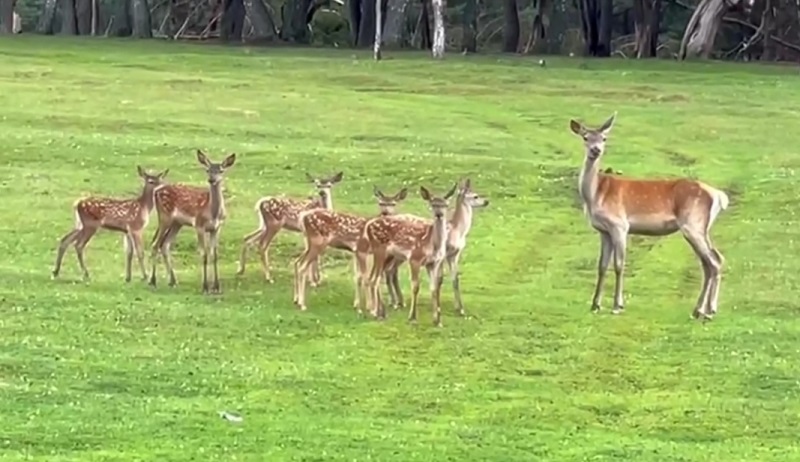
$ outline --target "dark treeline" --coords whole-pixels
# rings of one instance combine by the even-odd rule
[[[26,33],[182,39],[216,39],[228,42],[284,43],[366,48],[374,46],[377,32],[383,49],[432,49],[435,57],[446,50],[463,52],[500,51],[511,53],[564,54],[604,57],[616,55],[632,58],[710,58],[740,60],[799,61],[800,57],[800,2],[793,0],[450,0],[321,0],[0,0],[0,33]]]

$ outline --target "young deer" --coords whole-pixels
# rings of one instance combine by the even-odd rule
[[[320,257],[327,247],[331,247],[355,253],[365,226],[369,218],[347,213],[323,209],[302,212],[300,216],[305,242],[305,249],[294,263],[295,272],[294,283],[294,302],[302,310],[306,310],[305,300],[306,286],[310,265]],[[408,190],[404,188],[394,195],[387,196],[374,186],[374,195],[377,200],[381,216],[387,216],[394,215],[397,204],[405,199]],[[359,283],[357,278],[353,307],[360,308]],[[353,267],[358,277],[357,266]],[[354,257],[354,265],[358,264]]]
[[[197,150],[197,160],[206,170],[209,186],[205,188],[176,184],[163,186],[155,190],[155,202],[159,218],[159,227],[153,240],[152,255],[152,271],[149,284],[156,287],[156,271],[159,250],[164,259],[169,276],[169,285],[173,286],[177,284],[170,252],[170,247],[183,225],[195,228],[202,256],[203,270],[202,288],[204,293],[209,293],[208,270],[208,260],[210,252],[213,266],[213,280],[209,290],[214,293],[221,293],[218,272],[218,239],[220,230],[226,217],[226,213],[221,185],[225,171],[235,164],[236,154],[230,154],[220,163],[213,163],[202,151]]]
[[[637,180],[599,173],[599,163],[605,149],[606,140],[615,120],[616,112],[599,129],[590,129],[575,120],[570,121],[570,130],[582,138],[585,146],[585,159],[579,177],[579,191],[589,223],[600,233],[600,251],[596,285],[592,301],[592,312],[599,311],[604,277],[613,255],[616,278],[613,314],[623,311],[623,276],[628,234],[663,236],[680,231],[697,255],[703,270],[703,283],[693,314],[694,318],[710,319],[717,312],[723,257],[710,241],[709,232],[720,212],[728,207],[729,199],[724,192],[696,180],[686,179]]]
[[[168,174],[168,169],[158,174],[150,174],[137,165],[138,176],[145,182],[140,197],[133,199],[117,199],[98,197],[91,197],[80,199],[74,203],[75,228],[64,236],[60,242],[52,275],[55,278],[59,276],[64,254],[68,246],[74,243],[78,261],[83,272],[85,280],[89,280],[90,276],[84,260],[84,251],[86,246],[99,229],[104,229],[125,233],[124,244],[126,251],[126,264],[125,281],[129,283],[131,279],[133,254],[136,253],[143,279],[147,279],[142,238],[142,233],[148,222],[153,205],[153,190],[161,184],[163,179]]]
[[[472,189],[471,182],[468,178],[460,185],[452,215],[449,221],[446,260],[452,279],[455,307],[458,314],[464,316],[464,310],[460,289],[459,261],[467,243],[467,237],[472,227],[473,209],[489,206],[489,200],[482,197]],[[403,300],[399,284],[398,271],[404,260],[392,258],[386,273],[387,284],[392,306],[396,309],[403,306]]]
[[[270,283],[274,282],[270,271],[268,253],[272,241],[279,231],[283,229],[294,232],[301,232],[300,213],[304,211],[316,209],[321,207],[328,210],[333,210],[332,195],[332,187],[343,179],[343,171],[327,178],[315,178],[306,173],[307,178],[315,187],[319,196],[318,200],[309,198],[304,200],[284,197],[269,196],[259,199],[255,205],[255,209],[259,216],[259,228],[244,236],[240,254],[239,267],[236,274],[241,275],[245,272],[246,255],[248,247],[257,243],[265,280]],[[317,259],[313,263],[313,271],[312,286],[316,286],[320,282],[319,263]]]
[[[391,257],[409,261],[412,284],[412,298],[408,321],[416,321],[420,270],[424,265],[429,276],[435,326],[441,326],[441,312],[439,299],[441,284],[441,265],[446,256],[448,225],[446,216],[449,198],[454,195],[459,184],[455,184],[443,197],[435,197],[424,187],[420,187],[420,196],[428,203],[433,215],[432,223],[401,216],[390,216],[374,218],[366,223],[362,237],[367,243],[369,251],[373,256],[372,268],[366,283],[370,308],[373,314],[380,319],[385,318],[385,308],[380,298],[380,280],[387,269]],[[359,273],[364,271],[366,265],[359,264]],[[358,250],[363,254],[364,245]],[[360,279],[365,280],[362,273]]]

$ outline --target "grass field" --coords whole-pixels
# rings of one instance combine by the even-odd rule
[[[800,325],[797,196],[800,85],[796,69],[745,65],[551,59],[543,69],[533,59],[452,56],[438,64],[423,54],[396,55],[377,65],[365,53],[339,50],[267,50],[193,45],[34,38],[0,40],[0,124],[2,215],[0,237],[0,460],[65,460],[618,461],[800,461],[796,431],[800,426]],[[234,276],[241,237],[256,227],[255,200],[268,194],[310,194],[304,171],[321,175],[345,171],[333,197],[337,209],[374,214],[373,183],[391,193],[407,184],[413,192],[400,210],[426,214],[416,190],[421,183],[441,193],[463,175],[492,203],[478,214],[461,267],[467,318],[454,316],[449,278],[443,290],[444,328],[434,329],[424,280],[419,324],[408,325],[405,312],[392,311],[384,324],[357,317],[353,311],[349,256],[331,249],[323,259],[324,285],[308,292],[309,312],[300,313],[292,306],[289,264],[302,247],[298,234],[280,233],[271,253],[276,284],[265,285],[254,252],[244,277]],[[589,314],[599,240],[581,215],[575,182],[583,154],[580,140],[567,131],[570,116],[598,125],[613,111],[619,112],[604,164],[632,176],[695,176],[729,192],[732,202],[711,233],[726,260],[719,316],[705,325],[689,320],[700,282],[700,267],[681,237],[630,240],[624,316]],[[57,240],[73,226],[72,202],[86,193],[132,197],[140,187],[135,165],[170,170],[169,180],[204,184],[204,174],[195,161],[194,148],[203,148],[217,161],[228,151],[239,155],[225,182],[230,217],[221,234],[223,296],[203,297],[193,231],[184,229],[174,250],[180,285],[153,290],[139,280],[124,284],[121,236],[101,232],[86,250],[93,281],[82,283],[73,251],[68,252],[60,281],[49,279]],[[219,418],[222,409],[243,414],[240,426]],[[405,265],[400,277],[405,296],[410,294]]]

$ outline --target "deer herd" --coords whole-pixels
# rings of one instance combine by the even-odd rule
[[[268,253],[271,243],[281,229],[302,234],[305,249],[294,261],[293,301],[300,310],[306,310],[307,284],[317,287],[321,283],[320,258],[329,247],[349,252],[353,257],[354,307],[361,314],[365,307],[376,319],[385,319],[386,312],[380,288],[384,280],[394,309],[404,306],[398,278],[399,266],[408,261],[411,279],[410,321],[416,320],[421,268],[428,276],[434,325],[441,326],[440,296],[445,262],[451,275],[456,313],[465,315],[460,289],[459,262],[471,229],[474,209],[488,206],[489,201],[473,190],[469,177],[459,181],[441,196],[422,186],[418,192],[431,211],[430,217],[395,212],[397,205],[408,197],[407,187],[391,196],[374,187],[379,213],[374,217],[334,210],[332,188],[343,180],[343,172],[324,178],[307,177],[317,194],[304,198],[269,196],[259,199],[255,205],[260,227],[244,236],[236,274],[244,274],[248,248],[257,247],[265,280],[273,284]],[[709,232],[718,215],[729,206],[728,196],[722,191],[696,180],[686,178],[646,180],[624,178],[615,174],[601,173],[599,164],[617,113],[595,130],[571,119],[570,131],[582,138],[585,150],[583,164],[578,177],[578,190],[586,217],[600,237],[597,277],[590,310],[599,311],[606,271],[613,258],[616,279],[612,314],[623,312],[623,278],[628,234],[663,236],[680,231],[696,255],[702,269],[703,283],[692,315],[694,319],[710,320],[717,312],[724,257],[710,240]],[[168,170],[156,174],[137,167],[143,186],[140,196],[132,199],[93,197],[80,199],[74,203],[75,227],[60,240],[52,276],[58,277],[67,247],[73,243],[84,279],[90,279],[84,256],[85,247],[100,228],[123,233],[126,256],[125,281],[131,281],[134,253],[145,281],[155,288],[159,256],[163,257],[170,287],[177,284],[170,249],[182,226],[194,227],[202,261],[202,292],[221,293],[218,265],[219,232],[227,216],[221,183],[225,172],[237,162],[233,153],[217,164],[198,149],[197,160],[207,173],[208,187],[164,183]],[[159,222],[151,243],[151,272],[147,277],[142,233],[154,208]],[[209,281],[209,258],[213,275]]]

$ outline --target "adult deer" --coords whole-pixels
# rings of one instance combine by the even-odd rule
[[[375,218],[367,222],[364,228],[363,237],[373,258],[371,271],[366,283],[370,308],[373,314],[380,319],[385,318],[385,308],[380,298],[380,280],[387,269],[391,257],[409,261],[412,285],[412,298],[408,321],[416,321],[420,270],[424,265],[429,275],[434,323],[437,326],[441,326],[440,291],[442,263],[445,259],[448,233],[448,221],[446,217],[449,199],[455,194],[458,183],[442,197],[433,196],[425,187],[420,187],[420,196],[429,204],[433,217],[432,221],[427,223],[419,220],[410,220],[402,216],[388,216]],[[366,265],[359,264],[359,273],[364,271]],[[362,273],[361,280],[365,279]]]
[[[226,217],[226,211],[221,186],[225,171],[235,164],[236,154],[230,154],[220,163],[213,162],[200,150],[196,151],[197,160],[207,172],[208,187],[204,188],[179,184],[165,185],[156,189],[154,195],[159,218],[159,227],[153,240],[152,255],[152,271],[149,285],[156,286],[156,271],[159,251],[163,257],[169,276],[169,285],[173,287],[177,283],[170,252],[171,245],[182,227],[189,226],[195,228],[202,259],[203,269],[202,274],[203,278],[202,289],[204,293],[221,293],[218,271],[218,243],[219,233]],[[213,270],[213,279],[209,288],[208,273],[209,252],[212,260]]]
[[[295,273],[294,282],[294,302],[302,310],[306,310],[305,300],[306,284],[311,266],[322,255],[326,248],[330,247],[355,253],[367,222],[370,218],[344,212],[340,212],[324,209],[318,209],[302,212],[300,216],[306,248],[294,262]],[[407,195],[407,189],[403,188],[391,197],[384,194],[375,186],[373,193],[378,202],[380,216],[387,216],[394,215],[397,204],[405,199]],[[353,306],[360,310],[360,283],[357,262],[354,254],[354,265],[356,280],[355,296]]]
[[[449,221],[447,243],[446,260],[448,268],[452,278],[452,282],[456,312],[463,317],[465,313],[460,288],[460,281],[459,262],[467,243],[467,237],[472,227],[473,219],[473,212],[475,208],[483,208],[489,206],[489,200],[483,197],[472,189],[471,182],[468,177],[459,186],[458,193],[452,215]],[[398,270],[404,261],[393,257],[386,272],[387,285],[392,305],[396,310],[404,305],[398,277]]]
[[[617,314],[623,311],[623,278],[627,236],[631,234],[651,236],[664,236],[680,231],[692,248],[701,264],[703,272],[703,283],[693,314],[694,318],[710,319],[717,311],[722,269],[724,258],[711,242],[709,232],[720,212],[728,207],[729,199],[724,192],[699,181],[683,178],[673,179],[640,180],[599,173],[600,160],[604,153],[607,138],[615,120],[616,112],[599,129],[590,129],[574,119],[570,121],[570,130],[584,140],[585,158],[579,177],[579,191],[589,223],[600,233],[600,249],[596,285],[592,301],[592,312],[599,311],[605,274],[613,255],[616,278],[613,313]]]
[[[332,193],[332,187],[343,179],[343,172],[339,172],[331,177],[315,178],[306,173],[306,177],[315,187],[319,196],[319,200],[307,199],[298,199],[280,196],[269,196],[259,199],[256,203],[255,208],[259,218],[259,228],[244,236],[240,254],[239,266],[236,274],[241,275],[245,272],[246,255],[248,247],[257,244],[264,276],[267,282],[274,283],[270,270],[268,253],[271,243],[276,235],[283,229],[294,232],[301,232],[302,226],[299,220],[300,212],[316,209],[321,207],[328,210],[333,210]],[[315,260],[313,264],[313,271],[312,286],[316,286],[320,282],[319,261]]]
[[[137,166],[138,175],[144,182],[141,194],[136,199],[118,199],[102,197],[89,197],[77,200],[74,205],[75,227],[60,240],[52,276],[55,278],[59,276],[64,254],[68,246],[74,243],[78,261],[83,272],[84,279],[89,280],[90,276],[84,260],[84,249],[99,229],[103,229],[125,233],[124,244],[126,251],[126,264],[125,281],[129,283],[131,279],[133,254],[136,254],[144,281],[147,277],[145,266],[142,233],[148,222],[153,206],[153,193],[155,188],[159,186],[169,170],[156,174],[152,174]]]

